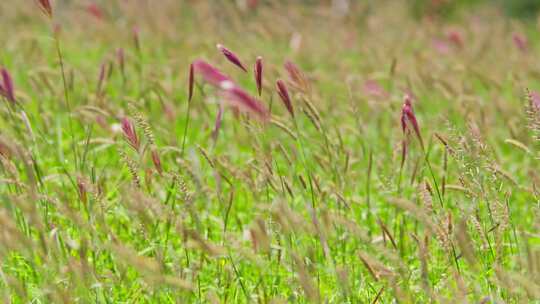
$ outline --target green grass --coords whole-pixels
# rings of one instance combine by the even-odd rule
[[[540,90],[539,69],[536,63],[538,28],[501,17],[488,7],[456,18],[451,25],[438,20],[413,21],[400,1],[369,6],[354,2],[347,17],[337,17],[325,3],[312,5],[263,3],[256,9],[242,10],[232,2],[162,0],[157,3],[103,1],[98,3],[105,13],[103,21],[91,16],[83,5],[56,1],[53,20],[44,17],[33,0],[0,5],[0,65],[10,72],[16,88],[16,104],[0,99],[0,292],[5,302],[66,303],[287,303],[421,303],[430,302],[515,303],[540,301],[540,217],[538,168],[540,111],[529,108],[524,89]],[[183,154],[181,145],[186,128],[189,63],[200,57],[223,71],[254,97],[258,94],[252,72],[256,56],[264,57],[262,104],[272,110],[271,122],[261,122],[248,113],[236,115],[216,90],[197,74]],[[424,152],[414,134],[404,135],[399,124],[405,90],[414,92],[413,107],[426,148]],[[301,68],[311,88],[304,92],[293,86],[282,64],[289,59]],[[274,88],[277,78],[287,80],[296,117],[289,115]],[[119,124],[125,116],[133,123],[142,147],[138,152],[129,145]],[[248,68],[248,74],[236,68],[215,49],[218,42],[234,51]],[[63,81],[51,24],[61,26],[58,39],[65,66],[66,88]],[[212,134],[220,100],[225,103],[223,122],[215,143]],[[522,52],[513,44],[512,33],[526,33],[530,50]],[[445,38],[452,29],[461,32],[464,44],[461,49]],[[118,48],[125,50],[125,80],[116,54]],[[408,137],[408,154],[401,170],[401,142]],[[159,154],[163,171],[160,175],[150,156],[153,149]],[[380,97],[365,88],[366,80],[377,81]],[[132,27],[139,26],[140,53],[134,46]],[[101,64],[107,68],[101,92],[97,91]],[[434,46],[434,38],[445,41],[448,52],[440,52]],[[67,89],[71,112],[64,98]]]

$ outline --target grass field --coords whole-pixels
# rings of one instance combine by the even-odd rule
[[[0,295],[5,303],[510,303],[540,302],[540,97],[539,24],[508,19],[491,7],[483,7],[443,20],[433,17],[413,20],[403,1],[323,1],[307,5],[294,1],[74,1],[21,0],[0,2]]]

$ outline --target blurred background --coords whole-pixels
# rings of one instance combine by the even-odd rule
[[[355,6],[365,7],[365,8],[387,2],[405,2],[409,8],[410,13],[417,18],[434,17],[451,18],[462,12],[478,8],[484,6],[495,8],[507,15],[515,18],[530,19],[536,18],[540,7],[540,0],[406,0],[402,1],[390,0],[297,0],[293,1],[283,0],[223,0],[221,1],[208,1],[217,6],[235,4],[240,8],[245,9],[255,9],[261,6],[282,6],[303,4],[308,5],[327,5],[337,11],[343,13]],[[94,3],[104,6],[124,5],[138,3],[142,6],[155,6],[157,1],[151,0],[119,0],[115,1],[105,0],[91,0],[87,1],[73,0],[55,0],[55,4],[78,6]],[[8,2],[4,2],[0,5],[0,9],[7,10],[23,2],[31,2],[34,0],[27,0],[25,1],[15,1],[19,3]],[[159,3],[189,3],[194,4],[205,1],[191,0],[160,0]]]

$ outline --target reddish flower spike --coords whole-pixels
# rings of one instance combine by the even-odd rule
[[[254,74],[258,92],[259,96],[260,97],[262,93],[262,78],[263,66],[262,57],[258,56],[255,63]]]
[[[88,13],[97,19],[102,20],[103,20],[104,16],[103,10],[95,3],[91,3],[87,5],[86,9]]]
[[[154,166],[160,175],[161,175],[163,171],[159,154],[156,149],[152,149],[151,154],[152,161],[154,165]]]
[[[232,82],[231,79],[216,68],[206,62],[202,60],[195,60],[192,64],[194,72],[191,74],[197,73],[201,75],[205,81],[218,88],[220,88],[222,82],[228,81]],[[190,85],[193,83],[191,81]]]
[[[528,92],[528,97],[530,104],[530,106],[534,108],[535,109],[533,110],[540,111],[540,95],[539,93],[535,91],[530,91],[532,92]]]
[[[527,51],[528,47],[528,43],[527,39],[524,35],[517,33],[513,33],[512,38],[516,47],[521,51],[523,52]]]
[[[260,119],[264,121],[268,120],[269,116],[269,112],[262,104],[262,103],[255,98],[251,96],[245,91],[236,85],[231,81],[224,81],[221,85],[222,93],[223,97],[235,107],[256,115]]]
[[[238,56],[231,51],[220,44],[217,44],[217,49],[232,63],[241,69],[245,72],[247,72],[247,70],[241,62]]]
[[[306,91],[308,90],[308,83],[304,74],[298,67],[297,65],[290,61],[286,61],[284,65],[284,67],[287,72],[289,76],[290,80],[295,87],[305,92]]]
[[[447,36],[449,41],[459,48],[462,48],[463,46],[464,45],[462,36],[460,32],[456,30],[453,30],[449,32]]]
[[[189,81],[188,94],[188,102],[191,102],[193,94],[194,82],[194,67],[193,63],[191,64],[190,65],[189,74],[189,78],[188,83]]]
[[[126,140],[132,148],[136,150],[137,151],[139,151],[140,143],[139,139],[135,130],[134,126],[131,122],[127,117],[124,117],[121,122],[122,129]]]
[[[364,91],[365,91],[367,95],[379,98],[385,98],[389,96],[389,93],[385,91],[377,81],[373,80],[366,80],[364,83]]]
[[[2,68],[0,72],[0,73],[2,77],[2,85],[0,89],[0,93],[2,93],[9,102],[15,103],[15,98],[14,87],[13,82],[11,76],[8,71],[4,68]]]
[[[294,111],[290,97],[289,93],[284,81],[280,79],[276,81],[276,85],[277,91],[282,101],[290,114],[294,117]]]
[[[206,82],[221,90],[221,94],[227,102],[229,102],[236,109],[242,109],[255,115],[262,120],[267,120],[269,116],[268,110],[255,98],[251,96],[245,91],[234,83],[230,78],[208,63],[202,60],[196,60],[192,63],[194,72],[200,74]]]
[[[49,0],[37,0],[40,8],[44,13],[47,17],[52,18],[53,13],[51,4]]]
[[[407,93],[404,98],[404,103],[402,109],[401,117],[401,121],[402,129],[406,136],[412,125],[412,129],[415,133],[421,145],[422,149],[424,149],[424,144],[420,132],[418,123],[412,107],[411,98]]]

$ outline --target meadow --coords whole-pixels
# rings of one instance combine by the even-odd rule
[[[445,18],[434,16],[412,17],[405,1],[244,1],[161,0],[105,1],[0,1],[0,298],[7,303],[540,303],[540,90],[540,22],[511,19],[492,6],[482,6]]]

